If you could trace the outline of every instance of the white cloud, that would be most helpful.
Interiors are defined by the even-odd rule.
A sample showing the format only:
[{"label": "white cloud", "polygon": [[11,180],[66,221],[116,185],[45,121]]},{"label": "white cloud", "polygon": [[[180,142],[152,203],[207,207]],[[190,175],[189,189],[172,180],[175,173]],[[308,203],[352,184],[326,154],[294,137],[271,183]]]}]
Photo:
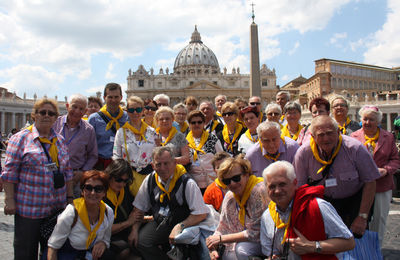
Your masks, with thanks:
[{"label": "white cloud", "polygon": [[[166,73],[166,68],[170,69],[169,70],[169,73],[172,73],[173,71],[174,64],[175,58],[171,58],[169,59],[161,59],[157,61],[156,62],[155,67],[158,68],[163,68],[164,73]],[[159,70],[155,71],[158,75]]]},{"label": "white cloud", "polygon": [[113,73],[114,66],[111,62],[108,66],[108,67],[105,77],[107,79],[114,79],[116,76],[117,75]]},{"label": "white cloud", "polygon": [[286,74],[282,76],[281,79],[283,81],[288,81],[290,77],[290,76]]},{"label": "white cloud", "polygon": [[11,91],[16,91],[18,96],[22,96],[23,93],[25,93],[29,96],[33,96],[34,93],[45,93],[49,96],[56,95],[59,90],[59,84],[63,82],[64,79],[62,75],[49,71],[42,67],[37,66],[33,66],[25,64],[21,64],[14,67],[6,69],[0,70],[0,79],[4,79],[0,86],[8,88]]},{"label": "white cloud", "polygon": [[298,40],[294,45],[294,46],[291,50],[290,49],[288,53],[289,55],[293,55],[297,50],[300,45],[300,43]]},{"label": "white cloud", "polygon": [[400,2],[396,0],[388,0],[388,8],[389,10],[386,21],[382,28],[376,32],[372,37],[372,40],[366,44],[368,50],[364,54],[364,62],[377,65],[388,67],[392,66],[396,67],[400,66],[400,30],[399,26],[400,22]]},{"label": "white cloud", "polygon": [[96,86],[90,87],[86,89],[85,88],[85,93],[86,91],[87,95],[93,96],[96,96],[96,93],[100,91],[102,93],[101,96],[102,96],[104,88],[104,86],[102,85],[98,86]]},{"label": "white cloud", "polygon": [[342,40],[347,38],[347,33],[345,32],[341,33],[336,33],[331,37],[329,41],[331,45],[332,44],[335,45],[340,45],[341,47],[341,42]]}]

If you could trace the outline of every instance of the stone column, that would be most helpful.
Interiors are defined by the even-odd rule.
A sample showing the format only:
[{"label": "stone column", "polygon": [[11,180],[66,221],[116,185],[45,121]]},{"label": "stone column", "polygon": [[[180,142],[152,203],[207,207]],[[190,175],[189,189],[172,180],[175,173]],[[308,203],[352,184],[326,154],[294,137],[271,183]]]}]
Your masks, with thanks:
[{"label": "stone column", "polygon": [[3,111],[1,111],[1,118],[0,125],[1,133],[5,134],[5,112]]},{"label": "stone column", "polygon": [[258,25],[253,22],[250,27],[250,97],[253,96],[261,96],[260,72],[259,52],[258,35],[258,30],[257,26]]},{"label": "stone column", "polygon": [[387,127],[387,131],[391,132],[392,128],[391,130],[391,122],[392,124],[390,117],[390,112],[389,112],[387,113],[386,114]]},{"label": "stone column", "polygon": [[11,129],[15,128],[15,120],[16,116],[15,112],[11,112]]}]

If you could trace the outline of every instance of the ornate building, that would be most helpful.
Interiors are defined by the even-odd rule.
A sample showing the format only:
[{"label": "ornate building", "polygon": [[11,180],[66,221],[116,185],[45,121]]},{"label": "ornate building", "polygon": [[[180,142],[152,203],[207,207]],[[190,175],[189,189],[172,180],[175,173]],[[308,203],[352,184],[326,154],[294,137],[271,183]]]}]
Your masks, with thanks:
[{"label": "ornate building", "polygon": [[[132,95],[136,95],[145,98],[152,98],[157,94],[164,93],[170,97],[172,105],[182,101],[188,96],[194,96],[200,100],[205,99],[211,100],[219,94],[225,94],[230,101],[240,97],[248,99],[250,94],[250,74],[240,74],[240,68],[233,68],[230,74],[225,67],[221,73],[217,58],[213,51],[202,42],[200,34],[196,26],[191,38],[189,44],[180,51],[175,60],[173,71],[171,73],[167,67],[165,71],[161,68],[156,76],[152,67],[147,71],[143,65],[139,65],[136,71],[129,70],[129,74],[127,78],[128,85],[126,93],[128,97]],[[275,69],[270,70],[264,63],[260,71],[260,79],[262,99],[268,102],[274,100],[277,90]]]}]

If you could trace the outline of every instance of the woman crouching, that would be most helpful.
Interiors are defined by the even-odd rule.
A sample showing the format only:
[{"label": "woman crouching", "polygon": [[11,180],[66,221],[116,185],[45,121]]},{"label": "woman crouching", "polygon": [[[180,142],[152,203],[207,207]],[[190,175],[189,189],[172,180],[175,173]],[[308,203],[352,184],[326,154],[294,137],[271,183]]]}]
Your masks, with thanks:
[{"label": "woman crouching", "polygon": [[[224,160],[217,172],[219,180],[226,185],[229,190],[225,196],[222,205],[219,225],[213,235],[207,238],[206,243],[210,251],[210,255],[211,259],[248,259],[248,256],[253,256],[262,255],[260,241],[260,222],[261,216],[266,207],[266,202],[264,198],[265,190],[262,178],[258,178],[252,174],[250,162],[240,155],[234,158],[228,158]],[[226,244],[225,252],[221,255],[222,253],[220,249],[222,244]]]},{"label": "woman crouching", "polygon": [[80,182],[81,183],[82,197],[74,200],[73,204],[69,204],[63,212],[59,216],[53,232],[48,242],[48,254],[47,256],[49,260],[86,259],[114,259],[112,253],[108,250],[110,243],[111,230],[114,218],[113,210],[102,201],[105,195],[109,185],[107,175],[101,171],[92,170],[84,172]]}]

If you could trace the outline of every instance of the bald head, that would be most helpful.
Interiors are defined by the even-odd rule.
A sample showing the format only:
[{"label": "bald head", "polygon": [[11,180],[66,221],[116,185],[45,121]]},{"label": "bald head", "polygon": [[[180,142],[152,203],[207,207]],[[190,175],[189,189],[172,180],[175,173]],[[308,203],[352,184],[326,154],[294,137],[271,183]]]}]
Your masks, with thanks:
[{"label": "bald head", "polygon": [[311,133],[315,136],[315,132],[318,128],[325,127],[329,128],[335,131],[339,130],[338,129],[338,125],[336,121],[332,118],[329,116],[325,115],[321,115],[321,116],[316,117],[312,120],[310,128]]}]

